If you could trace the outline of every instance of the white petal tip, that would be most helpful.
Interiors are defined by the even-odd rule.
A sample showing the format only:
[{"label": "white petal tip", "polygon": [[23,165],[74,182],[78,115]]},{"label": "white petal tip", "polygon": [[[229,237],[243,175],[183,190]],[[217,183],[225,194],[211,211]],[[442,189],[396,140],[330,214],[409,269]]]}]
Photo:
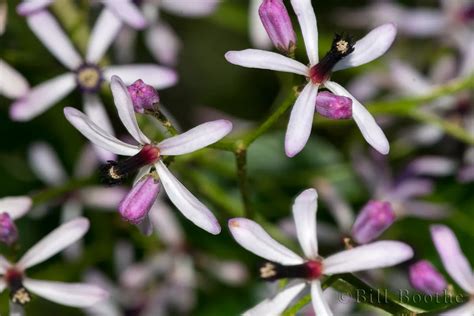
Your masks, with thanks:
[{"label": "white petal tip", "polygon": [[208,230],[207,230],[208,232],[214,235],[217,235],[221,233],[221,227],[217,222]]},{"label": "white petal tip", "polygon": [[218,120],[219,124],[221,125],[220,127],[225,135],[224,136],[228,134],[232,131],[233,127],[233,125],[231,121],[225,120]]},{"label": "white petal tip", "polygon": [[315,189],[311,188],[309,189],[308,189],[299,194],[297,198],[295,199],[298,201],[303,200],[312,201],[317,199],[318,197],[317,191]]},{"label": "white petal tip", "polygon": [[296,147],[292,144],[285,143],[285,153],[287,157],[291,158],[297,155],[303,148]]},{"label": "white petal tip", "polygon": [[237,56],[235,56],[237,52],[235,51],[230,51],[226,52],[224,56],[227,61],[231,63],[234,63],[235,61],[235,57]]},{"label": "white petal tip", "polygon": [[24,104],[21,100],[12,104],[10,108],[9,114],[11,119],[14,121],[27,121],[33,118],[30,114],[28,110],[24,105]]}]

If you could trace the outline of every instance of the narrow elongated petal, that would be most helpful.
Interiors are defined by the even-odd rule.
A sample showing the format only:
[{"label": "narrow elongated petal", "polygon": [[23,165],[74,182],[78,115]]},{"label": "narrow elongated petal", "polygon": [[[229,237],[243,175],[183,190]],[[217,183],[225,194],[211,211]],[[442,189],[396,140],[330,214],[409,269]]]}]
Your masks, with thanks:
[{"label": "narrow elongated petal", "polygon": [[405,94],[410,95],[418,96],[426,94],[435,87],[414,68],[410,65],[402,62],[402,61],[395,60],[390,63],[391,77],[394,82],[398,88],[402,90]]},{"label": "narrow elongated petal", "polygon": [[109,295],[106,291],[96,285],[81,283],[68,283],[49,281],[34,280],[29,278],[25,278],[23,284],[26,289],[44,298],[59,304],[75,307],[81,307],[81,308],[93,306],[99,302],[106,299]]},{"label": "narrow elongated petal", "polygon": [[393,241],[380,241],[357,247],[337,253],[326,258],[323,263],[324,267],[323,274],[334,274],[361,271],[392,266],[405,261],[413,257],[413,251],[411,247],[401,242]]},{"label": "narrow elongated petal", "polygon": [[271,299],[267,299],[263,301],[251,309],[243,313],[244,316],[256,316],[269,315],[267,316],[281,315],[291,302],[295,299],[298,294],[302,292],[306,285],[307,284],[299,282],[293,285],[288,286]]},{"label": "narrow elongated petal", "polygon": [[231,63],[237,65],[249,68],[253,68],[287,72],[301,75],[308,76],[308,67],[297,61],[277,53],[254,49],[247,49],[240,51],[228,51],[225,55],[226,60]]},{"label": "narrow elongated petal", "polygon": [[303,149],[307,142],[311,133],[315,109],[318,86],[308,83],[298,97],[292,109],[285,137],[285,152],[288,157],[292,157],[299,153]]},{"label": "narrow elongated petal", "polygon": [[[104,8],[98,18],[92,30],[89,41],[86,54],[86,60],[91,63],[95,63],[99,62],[104,55],[111,44],[117,36],[122,26],[122,23],[118,17],[112,12],[106,8]],[[117,3],[128,2],[126,1],[110,1]]]},{"label": "narrow elongated petal", "polygon": [[[8,261],[9,260],[5,259],[1,254],[0,257],[0,275],[3,275],[6,271],[11,265]],[[0,279],[1,281],[1,277]]]},{"label": "narrow elongated petal", "polygon": [[169,247],[180,247],[184,242],[184,233],[173,211],[168,205],[162,202],[159,197],[155,202],[150,211],[149,216],[154,228],[156,229],[156,233],[159,239],[165,243]]},{"label": "narrow elongated petal", "polygon": [[314,311],[316,315],[321,316],[332,316],[333,314],[324,298],[323,293],[321,286],[321,282],[319,280],[315,280],[311,282],[311,297]]},{"label": "narrow elongated petal", "polygon": [[18,196],[14,197],[6,197],[0,199],[0,213],[4,212],[8,213],[10,217],[14,220],[23,216],[30,209],[32,205],[32,201],[30,197],[26,196]]},{"label": "narrow elongated petal", "polygon": [[10,116],[13,120],[22,121],[27,121],[37,116],[45,111],[73,90],[76,85],[75,77],[73,73],[67,73],[44,82],[33,88],[25,95],[12,104],[10,111]]},{"label": "narrow elongated petal", "polygon": [[389,153],[390,146],[386,137],[383,131],[378,125],[373,117],[361,103],[357,100],[344,88],[338,84],[332,81],[326,81],[324,84],[326,88],[335,94],[344,96],[348,97],[352,99],[352,107],[353,117],[361,132],[364,137],[369,144],[380,153],[385,155]]},{"label": "narrow elongated petal", "polygon": [[218,141],[228,134],[232,129],[232,123],[227,120],[217,120],[215,121],[207,122],[197,126],[186,132],[176,136],[168,138],[158,144],[158,146],[162,155],[180,155],[193,152],[203,148]]},{"label": "narrow elongated petal", "polygon": [[85,218],[80,217],[63,224],[51,232],[27,251],[19,261],[17,265],[22,269],[26,269],[46,260],[84,236],[89,228],[89,221]]},{"label": "narrow elongated petal", "polygon": [[35,34],[55,57],[65,66],[72,71],[81,65],[82,59],[73,46],[71,42],[58,23],[52,15],[48,11],[44,10],[36,13],[27,18],[27,23]]},{"label": "narrow elongated petal", "polygon": [[23,1],[18,5],[16,9],[18,14],[22,15],[23,16],[27,16],[45,8],[53,2],[53,0],[37,0],[31,1],[26,0],[28,1]]},{"label": "narrow elongated petal", "polygon": [[142,29],[147,26],[147,22],[144,15],[136,5],[132,1],[126,0],[119,1],[113,0],[107,0],[103,2],[107,7],[123,21],[133,28],[138,29]]},{"label": "narrow elongated petal", "polygon": [[470,265],[467,259],[461,249],[458,241],[451,229],[443,225],[432,225],[430,228],[433,241],[446,270],[455,282],[463,289],[470,294],[474,294],[474,276]]},{"label": "narrow elongated petal", "polygon": [[124,187],[112,187],[92,186],[80,190],[81,200],[84,204],[92,208],[97,208],[105,210],[115,210],[119,203],[125,196],[127,192]]},{"label": "narrow elongated petal", "polygon": [[355,43],[353,52],[336,64],[333,71],[359,66],[371,62],[384,54],[390,47],[395,39],[397,31],[394,24],[388,23],[390,24],[385,24],[374,29],[361,39]]},{"label": "narrow elongated petal", "polygon": [[133,138],[142,145],[147,144],[151,142],[141,131],[138,125],[135,114],[133,103],[127,88],[121,79],[117,76],[113,76],[111,80],[111,88],[114,100],[114,103],[117,109],[120,118],[123,124]]},{"label": "narrow elongated petal", "polygon": [[150,27],[145,33],[145,42],[150,52],[156,60],[164,64],[170,66],[175,66],[178,60],[178,55],[181,48],[182,44],[180,40],[172,29],[169,25],[162,22],[157,24]]},{"label": "narrow elongated petal", "polygon": [[293,205],[293,215],[296,227],[297,236],[300,244],[306,257],[310,259],[318,259],[318,249],[316,225],[317,199],[318,195],[315,189],[307,189],[300,194],[296,199]]},{"label": "narrow elongated petal", "polygon": [[221,230],[220,226],[217,220],[210,210],[203,204],[184,187],[171,173],[163,163],[161,160],[155,166],[164,188],[169,198],[183,215],[196,225],[212,234],[219,234]]},{"label": "narrow elongated petal", "polygon": [[123,142],[112,136],[94,123],[85,115],[81,112],[71,107],[66,107],[64,111],[66,118],[76,129],[93,143],[98,146],[119,155],[133,156],[141,150],[137,147]]},{"label": "narrow elongated petal", "polygon": [[29,88],[29,85],[25,78],[17,71],[4,61],[5,60],[0,59],[0,94],[12,99],[21,97],[27,93]]},{"label": "narrow elongated petal", "polygon": [[400,215],[420,218],[433,220],[434,219],[440,219],[448,217],[450,213],[449,207],[446,205],[423,201],[417,200],[411,200],[403,202],[401,213],[397,211],[397,215]]},{"label": "narrow elongated petal", "polygon": [[158,89],[162,89],[170,87],[176,84],[178,77],[177,73],[172,69],[151,64],[138,64],[134,65],[112,66],[104,68],[104,78],[109,81],[113,75],[119,76],[123,80],[126,85],[130,85],[138,79],[141,79],[148,84]]},{"label": "narrow elongated petal", "polygon": [[37,177],[42,181],[49,185],[54,186],[59,185],[63,183],[67,180],[67,176],[65,171],[57,155],[54,151],[51,146],[46,143],[41,142],[33,144],[29,149],[29,163]]},{"label": "narrow elongated petal", "polygon": [[161,8],[171,13],[182,16],[193,17],[199,17],[208,15],[213,13],[219,4],[220,0],[211,0],[189,1],[162,0],[160,3]]},{"label": "narrow elongated petal", "polygon": [[291,3],[296,14],[299,22],[305,45],[309,61],[311,65],[317,64],[319,60],[318,51],[318,33],[317,22],[313,7],[312,8],[311,0],[291,0]]},{"label": "narrow elongated petal", "polygon": [[260,225],[253,221],[245,218],[234,218],[229,220],[228,224],[230,232],[231,232],[235,240],[244,248],[262,258],[282,264],[299,264],[303,262],[302,258],[290,250],[273,239]]}]

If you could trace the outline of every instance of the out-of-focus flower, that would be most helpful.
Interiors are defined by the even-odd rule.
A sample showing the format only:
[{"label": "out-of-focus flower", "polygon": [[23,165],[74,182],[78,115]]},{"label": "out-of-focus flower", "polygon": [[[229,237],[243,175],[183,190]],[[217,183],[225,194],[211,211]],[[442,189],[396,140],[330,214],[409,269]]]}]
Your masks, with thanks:
[{"label": "out-of-focus flower", "polygon": [[26,269],[36,265],[48,259],[74,242],[83,237],[89,228],[89,221],[85,218],[78,218],[60,226],[51,232],[27,251],[17,263],[13,264],[9,262],[2,256],[0,256],[0,290],[9,289],[11,301],[15,304],[19,305],[23,305],[27,303],[31,300],[30,292],[34,293],[44,298],[59,304],[76,307],[82,307],[91,306],[103,300],[108,296],[107,292],[97,286],[81,283],[67,283],[52,281],[41,281],[28,278],[25,274]]},{"label": "out-of-focus flower", "polygon": [[417,290],[426,294],[431,295],[440,294],[447,288],[447,284],[445,279],[429,261],[425,260],[420,260],[410,266],[409,271],[409,277],[411,285]]},{"label": "out-of-focus flower", "polygon": [[392,225],[396,218],[396,216],[389,202],[371,200],[361,210],[356,219],[352,228],[352,236],[357,243],[361,244],[365,244],[374,240],[382,234],[386,229]]},{"label": "out-of-focus flower", "polygon": [[323,275],[330,275],[340,273],[353,272],[378,268],[392,266],[407,260],[413,256],[413,250],[406,244],[394,241],[380,241],[346,250],[322,259],[318,252],[316,229],[317,192],[313,189],[307,189],[297,197],[293,206],[293,213],[299,242],[304,253],[304,258],[296,254],[270,237],[257,222],[243,218],[229,219],[229,228],[234,238],[241,246],[255,254],[270,261],[265,263],[260,270],[261,277],[266,280],[275,280],[283,278],[298,279],[304,279],[289,285],[272,299],[267,299],[248,311],[245,315],[279,315],[301,291],[309,284],[311,288],[313,307],[317,315],[333,315],[323,297],[320,279]]},{"label": "out-of-focus flower", "polygon": [[19,196],[15,197],[5,197],[0,199],[0,241],[10,246],[16,242],[18,238],[18,231],[16,226],[13,221],[21,217],[29,211],[32,205],[32,201],[29,197],[25,196]]},{"label": "out-of-focus flower", "polygon": [[230,63],[251,68],[267,69],[292,73],[305,76],[309,81],[299,95],[292,109],[285,139],[285,149],[287,156],[293,157],[303,149],[310,135],[312,127],[317,93],[320,86],[324,86],[336,95],[352,98],[352,108],[353,116],[367,142],[382,154],[387,154],[389,150],[389,144],[384,134],[371,115],[360,102],[355,99],[348,91],[338,84],[329,80],[331,73],[338,70],[354,67],[367,63],[379,57],[385,53],[394,41],[397,30],[393,24],[387,24],[380,26],[373,30],[363,38],[355,43],[347,36],[335,35],[330,51],[320,60],[318,54],[318,33],[315,16],[310,0],[296,1],[291,2],[300,24],[310,65],[307,66],[297,61],[282,55],[267,51],[251,49],[240,51],[229,51],[224,56]]},{"label": "out-of-focus flower", "polygon": [[470,315],[474,314],[474,275],[468,260],[462,252],[459,243],[451,229],[443,225],[432,225],[430,229],[433,242],[442,261],[444,267],[453,280],[465,291],[471,296],[468,302],[460,306],[442,314],[443,315]]},{"label": "out-of-focus flower", "polygon": [[29,89],[29,85],[25,78],[16,70],[9,65],[4,60],[0,59],[0,74],[1,72],[0,81],[0,94],[12,99],[17,98],[27,93]]},{"label": "out-of-focus flower", "polygon": [[120,182],[131,173],[139,171],[139,178],[149,173],[153,165],[170,199],[183,214],[196,225],[209,232],[215,234],[220,233],[220,227],[216,219],[209,209],[191,194],[170,172],[161,159],[163,155],[180,155],[192,152],[205,147],[221,139],[231,131],[232,125],[229,121],[219,120],[202,124],[180,135],[168,138],[156,145],[139,129],[132,101],[126,86],[119,77],[113,75],[111,86],[113,97],[120,119],[130,134],[140,145],[133,145],[125,143],[115,138],[98,126],[83,113],[73,108],[64,108],[65,115],[69,122],[79,130],[90,141],[106,150],[119,155],[130,156],[130,158],[119,162],[109,161],[103,170],[106,181],[112,184]]},{"label": "out-of-focus flower", "polygon": [[147,110],[152,110],[160,100],[157,91],[151,86],[145,83],[140,79],[128,86],[128,91],[132,99],[133,105],[136,113],[143,113]]}]

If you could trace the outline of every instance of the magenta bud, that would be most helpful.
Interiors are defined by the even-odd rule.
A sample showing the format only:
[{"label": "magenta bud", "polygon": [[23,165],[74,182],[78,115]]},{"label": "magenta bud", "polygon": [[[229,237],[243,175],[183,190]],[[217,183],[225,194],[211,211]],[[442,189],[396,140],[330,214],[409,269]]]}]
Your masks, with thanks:
[{"label": "magenta bud", "polygon": [[144,220],[157,197],[160,187],[159,181],[155,180],[153,176],[147,175],[134,185],[130,191],[120,203],[118,208],[122,218],[134,224],[138,224]]},{"label": "magenta bud", "polygon": [[343,96],[339,96],[327,91],[319,92],[316,99],[316,111],[323,116],[332,119],[348,119],[352,117],[352,101],[350,98]]},{"label": "magenta bud", "polygon": [[264,0],[259,9],[259,16],[266,31],[274,46],[280,51],[288,55],[293,55],[296,45],[296,35],[293,29],[290,17],[286,8],[282,0]]},{"label": "magenta bud", "polygon": [[409,279],[411,284],[413,288],[421,292],[429,295],[440,294],[447,288],[447,284],[445,279],[429,261],[425,260],[420,260],[414,264],[409,267]]},{"label": "magenta bud", "polygon": [[352,236],[355,241],[360,244],[365,244],[375,239],[379,236],[394,222],[396,217],[391,205],[389,202],[379,201],[369,201],[364,207],[358,215],[352,228]]},{"label": "magenta bud", "polygon": [[13,221],[8,213],[5,212],[0,214],[0,242],[2,242],[10,246],[17,241],[18,237],[18,232],[16,227]]},{"label": "magenta bud", "polygon": [[137,79],[132,85],[128,86],[128,91],[131,97],[135,111],[135,112],[140,113],[144,113],[145,110],[151,110],[154,108],[155,104],[159,102],[159,96],[156,90],[151,86],[144,83],[141,79]]}]

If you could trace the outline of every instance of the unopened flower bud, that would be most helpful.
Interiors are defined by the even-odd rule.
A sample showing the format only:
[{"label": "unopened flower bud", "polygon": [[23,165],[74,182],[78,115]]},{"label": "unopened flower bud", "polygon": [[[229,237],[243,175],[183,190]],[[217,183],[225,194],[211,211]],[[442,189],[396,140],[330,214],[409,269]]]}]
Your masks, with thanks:
[{"label": "unopened flower bud", "polygon": [[8,245],[9,246],[16,242],[18,238],[18,232],[16,227],[12,219],[8,213],[5,212],[0,214],[0,242],[2,242]]},{"label": "unopened flower bud", "polygon": [[391,205],[389,202],[379,201],[369,201],[360,212],[352,228],[352,236],[355,241],[360,244],[365,244],[377,238],[394,222],[396,217]]},{"label": "unopened flower bud", "polygon": [[140,78],[132,84],[133,85],[128,86],[128,91],[131,97],[133,104],[135,112],[140,113],[144,113],[145,110],[151,110],[154,108],[155,104],[159,102],[159,96],[156,90],[151,86],[144,83]]},{"label": "unopened flower bud", "polygon": [[276,48],[287,55],[293,55],[296,45],[296,35],[293,29],[290,17],[286,8],[282,0],[264,0],[259,9],[259,15],[269,37]]},{"label": "unopened flower bud", "polygon": [[316,99],[316,111],[323,116],[332,119],[348,119],[352,117],[352,100],[348,97],[336,95],[332,93],[327,91],[319,92]]},{"label": "unopened flower bud", "polygon": [[131,190],[120,203],[118,208],[122,218],[134,224],[138,224],[145,219],[157,197],[160,187],[159,181],[158,181],[151,175],[147,175],[137,183],[133,187]]},{"label": "unopened flower bud", "polygon": [[428,295],[440,294],[447,288],[447,284],[445,279],[429,261],[421,260],[410,266],[409,271],[409,279],[412,286],[417,290]]}]

